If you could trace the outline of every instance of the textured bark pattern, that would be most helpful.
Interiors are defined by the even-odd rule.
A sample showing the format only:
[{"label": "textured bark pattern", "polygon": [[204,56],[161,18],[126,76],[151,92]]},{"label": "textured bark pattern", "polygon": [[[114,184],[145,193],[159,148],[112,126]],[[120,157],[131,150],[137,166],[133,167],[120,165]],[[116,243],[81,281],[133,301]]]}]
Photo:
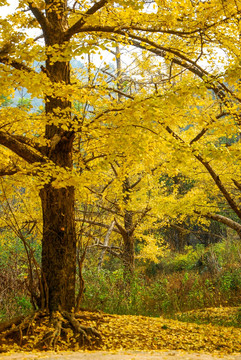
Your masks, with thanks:
[{"label": "textured bark pattern", "polygon": [[[44,186],[40,193],[42,202],[43,218],[42,264],[43,279],[47,285],[46,298],[46,306],[52,312],[59,309],[70,311],[75,307],[75,286],[76,264],[76,238],[74,217],[74,187],[68,186],[63,188],[57,189],[52,186],[53,177],[50,182]],[[72,168],[72,157],[74,133],[70,131],[63,131],[60,124],[64,123],[71,124],[71,114],[70,112],[71,104],[66,98],[55,96],[54,91],[53,94],[46,98],[46,115],[51,117],[56,116],[56,109],[59,117],[59,125],[55,125],[50,122],[46,127],[45,137],[50,140],[50,145],[46,150],[46,154],[50,161],[63,168]],[[66,0],[60,1],[46,0],[46,20],[42,25],[44,32],[46,47],[56,45],[63,46],[64,42],[64,33],[67,29]],[[47,54],[46,65],[46,73],[53,84],[53,88],[58,84],[68,85],[70,82],[70,65],[68,61],[52,61],[51,56]]]},{"label": "textured bark pattern", "polygon": [[41,191],[41,195],[43,212],[43,227],[44,229],[42,247],[42,267],[43,275],[46,280],[48,291],[48,306],[50,311],[54,311],[60,308],[69,311],[74,308],[75,302],[75,285],[76,263],[76,240],[74,218],[74,190],[72,187],[55,189],[49,184],[44,187]]},{"label": "textured bark pattern", "polygon": [[123,259],[125,267],[124,271],[127,276],[133,273],[135,268],[135,260],[134,241],[133,236],[127,233],[123,236],[124,244],[123,255]]}]

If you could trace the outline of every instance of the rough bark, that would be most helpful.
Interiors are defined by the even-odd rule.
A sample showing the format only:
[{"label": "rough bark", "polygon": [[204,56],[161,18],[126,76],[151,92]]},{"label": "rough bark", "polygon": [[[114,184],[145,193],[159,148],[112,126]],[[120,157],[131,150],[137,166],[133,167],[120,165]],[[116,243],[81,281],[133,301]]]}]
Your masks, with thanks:
[{"label": "rough bark", "polygon": [[[75,286],[76,264],[76,241],[74,207],[75,196],[73,187],[66,185],[61,188],[55,188],[52,184],[55,179],[52,177],[49,183],[45,184],[40,193],[42,203],[43,219],[42,262],[42,272],[43,280],[46,285],[46,301],[45,306],[51,312],[59,310],[71,311],[75,305]],[[50,122],[46,126],[45,137],[49,140],[50,145],[46,150],[46,154],[50,161],[61,168],[72,169],[72,157],[74,133],[70,131],[63,131],[60,124],[68,122],[71,123],[71,116],[70,112],[71,104],[68,100],[62,97],[58,97],[53,94],[46,97],[45,107],[47,117],[56,117],[55,110],[58,110],[59,121],[59,125],[55,125]],[[57,45],[63,46],[64,40],[63,40],[67,25],[66,10],[66,1],[59,1],[57,10],[53,12],[50,5],[53,1],[49,0],[45,2],[47,6],[46,18],[41,15],[36,8],[31,9],[41,25],[43,30],[47,51],[49,46]],[[47,53],[46,66],[46,73],[52,83],[54,88],[56,83],[66,85],[70,84],[70,65],[68,61],[54,61]]]},{"label": "rough bark", "polygon": [[[76,262],[76,243],[74,207],[74,188],[69,186],[63,188],[57,189],[52,186],[52,181],[44,186],[40,193],[42,203],[43,219],[42,261],[43,276],[48,288],[48,305],[50,312],[60,308],[69,312],[74,307],[75,303],[75,284]],[[65,134],[63,141],[62,138],[61,129],[49,124],[46,128],[46,137],[51,140],[57,135],[60,139],[58,143],[54,148],[50,146],[48,156],[55,164],[64,168],[72,168],[72,139],[70,134]],[[62,109],[69,104],[64,105],[59,99],[50,99],[46,107],[46,113],[50,115],[56,107],[61,105]],[[51,72],[55,70],[51,69]]]},{"label": "rough bark", "polygon": [[126,232],[126,234],[123,234],[123,241],[124,245],[123,252],[124,274],[125,276],[129,276],[133,274],[134,273],[135,265],[135,258],[134,239],[133,234]]},{"label": "rough bark", "polygon": [[58,189],[53,188],[51,184],[47,184],[41,191],[41,195],[43,215],[43,229],[42,252],[42,270],[43,278],[47,285],[48,290],[46,307],[48,305],[50,312],[61,309],[71,311],[75,304],[75,285],[76,263],[76,241],[74,217],[74,189],[70,187]]}]

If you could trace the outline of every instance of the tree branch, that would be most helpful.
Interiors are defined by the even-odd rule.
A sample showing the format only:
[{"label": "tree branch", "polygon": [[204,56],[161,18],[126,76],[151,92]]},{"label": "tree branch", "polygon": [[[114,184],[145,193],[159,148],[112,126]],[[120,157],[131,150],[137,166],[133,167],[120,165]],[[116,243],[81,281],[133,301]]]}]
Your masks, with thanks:
[{"label": "tree branch", "polygon": [[[225,198],[227,202],[232,209],[238,216],[241,220],[241,211],[237,204],[226,189],[224,185],[221,181],[219,177],[209,163],[209,162],[205,161],[201,155],[200,154],[196,154],[195,149],[191,149],[191,151],[194,155],[194,156],[206,169],[210,175]],[[177,140],[186,145],[186,144],[183,139],[172,130],[169,126],[164,126],[166,125],[162,124],[168,132],[173,137]]]},{"label": "tree branch", "polygon": [[100,204],[96,205],[101,209],[105,210],[115,215],[117,215],[121,217],[122,215],[119,213],[118,213],[120,210],[118,204],[112,203],[112,206],[116,208],[116,210],[114,210],[111,208],[106,207],[102,205],[98,205]]},{"label": "tree branch", "polygon": [[14,138],[23,144],[27,145],[41,152],[43,147],[43,146],[38,143],[32,139],[27,138],[26,136],[20,135],[14,135]]},{"label": "tree branch", "polygon": [[[197,141],[208,131],[208,127],[204,128],[189,142],[190,146],[191,145],[195,142]],[[224,113],[224,112],[216,116],[216,118],[217,120],[224,116],[228,115],[228,113]],[[212,121],[209,124],[214,122]]]},{"label": "tree branch", "polygon": [[204,160],[201,155],[197,154],[199,155],[194,155],[197,160],[204,166],[212,178],[223,195],[232,209],[238,216],[241,220],[241,211],[237,204],[233,199],[229,193],[226,189],[224,185],[221,181],[219,177],[209,163]]},{"label": "tree branch", "polygon": [[14,135],[10,135],[2,131],[0,131],[0,144],[6,147],[13,152],[29,163],[41,162],[40,163],[46,162],[46,158],[43,156],[32,150],[28,145],[24,144],[18,140],[16,139]]},{"label": "tree branch", "polygon": [[47,19],[44,15],[39,9],[33,2],[29,2],[29,7],[34,16],[40,25],[43,31],[43,34],[46,40],[48,39],[48,35],[50,26]]},{"label": "tree branch", "polygon": [[232,179],[232,180],[234,184],[237,188],[237,189],[241,191],[241,184],[237,181],[234,179]]},{"label": "tree branch", "polygon": [[19,62],[15,60],[12,60],[10,57],[6,56],[1,56],[1,50],[0,52],[0,62],[4,64],[9,65],[13,67],[18,70],[22,70],[27,72],[29,73],[33,73],[37,74],[38,73],[24,64]]},{"label": "tree branch", "polygon": [[134,232],[134,231],[141,222],[144,219],[147,214],[151,209],[151,207],[146,206],[146,209],[142,212],[140,217],[139,218],[133,225],[131,231]]},{"label": "tree branch", "polygon": [[121,260],[123,259],[121,254],[116,253],[118,252],[113,251],[113,249],[118,250],[122,250],[118,247],[108,246],[106,246],[98,242],[96,244],[89,246],[89,248],[93,247],[97,247],[96,246],[106,250],[108,252],[112,255],[117,257],[121,259]]},{"label": "tree branch", "polygon": [[241,238],[241,224],[240,224],[233,220],[224,216],[217,214],[207,213],[209,214],[201,215],[209,219],[211,219],[222,223],[236,231]]},{"label": "tree branch", "polygon": [[117,218],[114,218],[117,229],[118,227],[119,232],[123,237],[126,236],[126,232],[127,233],[125,229],[124,230],[124,226],[123,228],[116,219]]},{"label": "tree branch", "polygon": [[[80,218],[78,218],[74,220],[80,222],[84,222],[88,224],[98,226],[109,230],[110,226],[109,225],[94,221]],[[114,228],[113,227],[113,231],[118,232],[116,233],[120,233],[120,231],[118,229]]]},{"label": "tree branch", "polygon": [[129,189],[133,190],[132,189],[134,188],[140,183],[144,176],[144,174],[142,174],[138,179],[138,180],[129,186]]},{"label": "tree branch", "polygon": [[15,168],[10,169],[6,168],[4,169],[0,169],[0,177],[9,175],[13,175],[17,173],[19,170],[19,169],[15,167]]},{"label": "tree branch", "polygon": [[[189,30],[187,31],[163,29],[161,27],[153,26],[144,27],[138,24],[134,25],[133,23],[129,25],[120,26],[119,30],[132,30],[140,32],[140,31],[148,33],[157,33],[175,35],[181,37],[189,37],[195,34],[205,33],[205,31],[219,24],[225,23],[227,20],[231,19],[237,15],[237,13],[235,13],[217,22],[214,22],[205,26],[202,28],[199,27],[193,30]],[[80,20],[79,20],[67,31],[66,36],[68,39],[73,35],[83,30],[83,26],[86,22],[85,19],[86,15],[92,15],[104,6],[109,0],[101,0],[95,4],[84,14]],[[108,27],[108,32],[115,32],[116,27],[110,27],[106,26],[102,27],[98,26],[100,30],[96,30],[97,26],[93,27],[93,25],[89,31],[101,31],[105,32]]]},{"label": "tree branch", "polygon": [[191,145],[195,142],[199,140],[208,130],[208,128],[203,128],[190,142],[189,144]]},{"label": "tree branch", "polygon": [[75,34],[79,32],[80,32],[88,17],[89,16],[94,14],[99,10],[104,7],[104,5],[108,3],[109,0],[100,0],[100,1],[95,3],[92,7],[88,9],[84,15],[71,27],[68,29],[65,35],[65,38],[68,40]]}]

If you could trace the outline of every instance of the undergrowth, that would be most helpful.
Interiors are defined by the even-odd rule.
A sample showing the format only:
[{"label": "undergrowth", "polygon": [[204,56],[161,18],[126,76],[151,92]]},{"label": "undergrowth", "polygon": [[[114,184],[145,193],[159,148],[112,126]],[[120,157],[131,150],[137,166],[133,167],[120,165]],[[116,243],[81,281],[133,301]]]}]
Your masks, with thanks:
[{"label": "undergrowth", "polygon": [[86,286],[83,306],[88,308],[101,310],[108,313],[154,316],[164,315],[168,316],[177,312],[184,312],[195,309],[225,306],[239,306],[241,297],[241,244],[237,241],[227,241],[212,245],[208,249],[198,245],[197,249],[188,246],[182,254],[171,252],[156,265],[152,264],[137,267],[135,276],[131,278],[128,285],[124,278],[122,268],[112,271],[105,269],[98,272],[96,268],[91,267],[84,271]]},{"label": "undergrowth", "polygon": [[[85,280],[85,288],[83,300],[81,306],[89,310],[99,310],[111,314],[121,314],[152,316],[158,316],[162,315],[170,317],[177,313],[185,313],[183,317],[179,316],[179,320],[190,320],[198,322],[198,318],[194,318],[192,314],[186,312],[199,309],[222,307],[240,307],[241,291],[241,245],[239,241],[226,241],[212,245],[207,248],[199,246],[195,249],[187,247],[183,253],[168,252],[158,264],[148,263],[150,264],[137,263],[135,276],[127,281],[120,266],[116,262],[115,267],[107,260],[99,273],[93,264],[95,260],[92,256],[90,267],[87,259],[83,271],[83,276]],[[0,287],[0,321],[22,314],[30,313],[31,307],[27,286],[28,282],[28,273],[24,256],[18,248],[19,244],[14,243],[21,256],[17,257],[13,249],[9,249],[8,257],[2,258],[3,248],[0,253],[1,276]],[[241,316],[239,312],[236,319],[228,319],[230,325],[239,326]],[[222,324],[221,319],[213,321]],[[211,320],[206,318],[199,323]],[[197,312],[197,316],[201,316],[201,312]]]}]

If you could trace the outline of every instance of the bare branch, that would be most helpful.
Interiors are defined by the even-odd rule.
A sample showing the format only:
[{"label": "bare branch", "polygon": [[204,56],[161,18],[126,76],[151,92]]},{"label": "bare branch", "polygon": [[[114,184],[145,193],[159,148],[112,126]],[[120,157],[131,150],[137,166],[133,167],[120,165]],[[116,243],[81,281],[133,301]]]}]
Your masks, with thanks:
[{"label": "bare branch", "polygon": [[86,165],[87,163],[92,161],[96,159],[106,157],[106,155],[103,154],[99,155],[93,156],[87,159],[84,159],[82,158],[84,164]]},{"label": "bare branch", "polygon": [[[80,218],[78,218],[74,220],[80,222],[80,221],[83,222],[83,221],[88,224],[93,225],[107,229],[111,228],[110,227],[109,225],[94,221]],[[121,232],[117,229],[115,228],[112,230],[118,233],[119,233]]]},{"label": "bare branch", "polygon": [[134,97],[118,89],[113,88],[109,87],[107,87],[106,90],[112,91],[117,93],[122,96],[129,98],[133,100],[135,99]]},{"label": "bare branch", "polygon": [[120,249],[119,247],[110,246],[106,246],[102,244],[99,242],[96,243],[96,244],[89,246],[89,248],[93,247],[97,247],[96,246],[104,249],[112,255],[121,259],[122,260],[123,260],[122,255],[114,251],[113,250],[113,249],[117,250],[121,250]]}]

